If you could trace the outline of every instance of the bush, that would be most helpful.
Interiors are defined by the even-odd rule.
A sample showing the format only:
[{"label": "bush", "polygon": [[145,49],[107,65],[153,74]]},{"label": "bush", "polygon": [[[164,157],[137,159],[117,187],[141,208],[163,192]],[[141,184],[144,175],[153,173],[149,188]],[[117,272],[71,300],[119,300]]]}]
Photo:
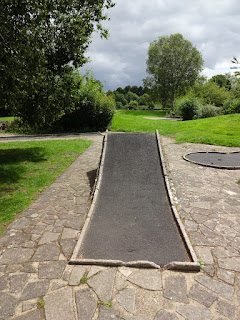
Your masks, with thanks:
[{"label": "bush", "polygon": [[176,108],[177,112],[182,118],[184,120],[192,120],[197,114],[198,108],[200,104],[198,99],[194,97],[185,97],[183,98],[177,102]]},{"label": "bush", "polygon": [[206,105],[201,105],[199,104],[197,111],[196,118],[204,118],[213,117],[217,116],[221,114],[221,112],[220,108],[213,105],[208,104]]},{"label": "bush", "polygon": [[226,101],[223,107],[223,113],[226,114],[240,113],[240,98],[236,99],[230,99]]},{"label": "bush", "polygon": [[81,85],[77,94],[76,94],[74,106],[69,110],[65,114],[56,125],[61,128],[65,131],[82,131],[105,130],[110,123],[112,119],[114,112],[116,106],[115,101],[112,96],[107,96],[102,89],[101,83],[93,78],[93,76],[85,78]]},{"label": "bush", "polygon": [[148,104],[148,108],[149,110],[153,110],[155,107],[154,103],[153,102],[149,102]]},{"label": "bush", "polygon": [[138,102],[135,100],[131,100],[133,101],[130,101],[128,105],[129,107],[129,109],[136,109],[138,106]]}]

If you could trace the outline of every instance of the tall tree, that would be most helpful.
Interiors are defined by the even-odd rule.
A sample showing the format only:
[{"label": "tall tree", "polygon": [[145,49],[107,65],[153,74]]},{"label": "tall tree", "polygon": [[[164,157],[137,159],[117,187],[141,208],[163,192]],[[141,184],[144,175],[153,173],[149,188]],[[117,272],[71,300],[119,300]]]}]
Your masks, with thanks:
[{"label": "tall tree", "polygon": [[[45,114],[53,110],[60,112],[56,102],[52,103],[54,90],[59,87],[59,84],[68,79],[73,69],[81,66],[87,61],[85,53],[91,40],[90,37],[95,30],[99,31],[102,37],[107,38],[108,33],[101,23],[108,18],[105,10],[113,6],[112,0],[36,0],[2,0],[0,3],[0,105],[7,105],[13,109],[16,114],[22,115],[22,112],[29,108],[35,115],[33,122],[39,110],[46,108]],[[62,89],[58,90],[59,100],[67,96],[67,91]],[[70,62],[72,67],[69,66]]]},{"label": "tall tree", "polygon": [[183,95],[194,83],[202,69],[203,63],[202,57],[199,51],[194,47],[190,41],[184,39],[181,34],[172,34],[174,35],[160,37],[158,40],[151,42],[148,52],[147,67],[147,71],[150,75],[143,81],[146,86],[151,88],[154,94],[160,101],[164,107],[168,106],[173,107],[174,101],[176,96]]}]

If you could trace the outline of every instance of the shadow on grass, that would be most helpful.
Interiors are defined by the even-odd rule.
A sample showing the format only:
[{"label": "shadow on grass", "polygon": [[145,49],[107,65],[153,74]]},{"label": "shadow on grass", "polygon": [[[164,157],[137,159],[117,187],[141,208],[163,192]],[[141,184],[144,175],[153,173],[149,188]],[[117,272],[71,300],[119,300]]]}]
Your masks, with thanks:
[{"label": "shadow on grass", "polygon": [[5,186],[7,187],[2,188],[1,185],[8,184],[16,183],[28,170],[28,162],[42,162],[48,160],[44,156],[44,148],[39,148],[35,147],[33,148],[28,148],[8,149],[4,149],[0,150],[0,191],[10,191],[11,187]]}]

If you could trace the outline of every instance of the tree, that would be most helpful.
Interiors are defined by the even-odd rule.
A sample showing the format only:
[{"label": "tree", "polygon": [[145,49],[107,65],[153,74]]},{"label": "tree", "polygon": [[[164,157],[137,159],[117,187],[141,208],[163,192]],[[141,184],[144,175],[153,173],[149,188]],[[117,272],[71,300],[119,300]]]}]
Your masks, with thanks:
[{"label": "tree", "polygon": [[218,74],[220,75],[216,75],[212,77],[209,81],[211,82],[215,82],[217,85],[217,86],[221,88],[222,87],[226,88],[227,90],[231,90],[231,82],[229,78],[231,77],[227,74],[225,75],[221,74]]},{"label": "tree", "polygon": [[[92,33],[96,30],[100,32],[102,37],[108,38],[107,30],[100,23],[108,18],[104,10],[113,6],[112,0],[102,0],[98,1],[88,0],[67,0],[63,1],[53,0],[36,1],[32,0],[16,1],[6,0],[0,2],[0,101],[0,105],[6,105],[24,120],[24,116],[28,111],[33,113],[32,121],[37,125],[47,120],[51,122],[62,114],[61,108],[53,98],[58,93],[58,101],[65,100],[66,106],[72,101],[66,101],[67,93],[64,89],[59,90],[59,82],[64,87],[63,82],[67,80],[66,87],[74,82],[69,79],[74,68],[82,66],[87,60],[84,55],[91,40]],[[40,111],[41,117],[37,117]],[[68,66],[71,62],[72,67]],[[53,119],[50,114],[54,115]]]},{"label": "tree", "polygon": [[203,60],[199,51],[192,45],[190,41],[184,39],[181,34],[172,34],[174,35],[160,37],[158,40],[151,42],[148,50],[147,69],[149,76],[144,80],[144,84],[151,89],[154,94],[154,96],[158,98],[164,107],[170,106],[172,108],[176,97],[182,95],[192,86],[193,86],[203,66]]},{"label": "tree", "polygon": [[227,100],[232,98],[232,92],[227,89],[223,86],[224,87],[219,87],[215,81],[209,81],[203,84],[197,84],[193,87],[193,91],[195,95],[201,99],[203,103],[208,104],[213,104],[218,107],[222,106]]}]

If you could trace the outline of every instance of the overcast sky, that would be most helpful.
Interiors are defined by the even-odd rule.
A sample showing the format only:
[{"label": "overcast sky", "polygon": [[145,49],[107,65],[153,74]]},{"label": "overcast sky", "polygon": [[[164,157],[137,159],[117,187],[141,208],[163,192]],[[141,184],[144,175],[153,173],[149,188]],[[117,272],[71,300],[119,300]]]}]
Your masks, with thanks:
[{"label": "overcast sky", "polygon": [[87,53],[91,61],[82,70],[89,68],[93,69],[95,78],[99,80],[105,84],[104,90],[113,90],[120,86],[124,88],[127,85],[142,85],[142,80],[146,75],[146,63],[148,48],[150,42],[157,39],[162,36],[166,36],[177,33],[181,33],[185,39],[190,40],[195,47],[201,52],[204,60],[203,75],[210,77],[216,74],[223,74],[230,71],[231,61],[233,56],[240,58],[240,5],[239,0],[124,0],[116,0],[116,6],[108,11],[108,16],[112,19],[104,24],[108,29],[110,34],[109,40],[101,39],[99,35],[94,34],[92,38],[92,42]]}]

